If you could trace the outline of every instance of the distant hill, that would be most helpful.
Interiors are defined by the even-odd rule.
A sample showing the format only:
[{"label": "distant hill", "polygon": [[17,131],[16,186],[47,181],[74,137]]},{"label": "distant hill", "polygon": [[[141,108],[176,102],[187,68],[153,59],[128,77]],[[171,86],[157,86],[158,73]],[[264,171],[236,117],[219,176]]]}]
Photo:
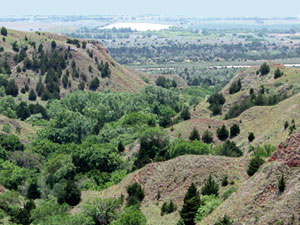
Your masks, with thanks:
[{"label": "distant hill", "polygon": [[[146,85],[144,81],[141,77],[141,73],[120,65],[109,56],[108,51],[101,46],[97,41],[93,41],[73,39],[60,35],[40,32],[21,32],[13,30],[8,30],[7,36],[0,35],[0,75],[8,80],[14,78],[19,90],[19,96],[24,100],[28,99],[30,88],[37,92],[36,88],[40,80],[44,87],[49,91],[48,96],[50,98],[64,97],[68,92],[72,92],[78,89],[82,89],[96,91],[103,91],[107,89],[114,91],[125,91],[136,92]],[[39,93],[38,101],[44,93]],[[22,87],[27,89],[25,91],[21,92]]]}]

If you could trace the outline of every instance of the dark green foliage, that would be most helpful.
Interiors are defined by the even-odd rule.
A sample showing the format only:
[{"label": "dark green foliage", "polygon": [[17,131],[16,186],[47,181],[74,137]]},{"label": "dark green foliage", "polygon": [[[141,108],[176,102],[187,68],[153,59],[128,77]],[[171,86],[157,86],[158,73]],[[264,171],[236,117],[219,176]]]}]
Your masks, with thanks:
[{"label": "dark green foliage", "polygon": [[184,120],[189,120],[191,117],[189,110],[189,108],[188,107],[184,107],[183,111],[181,112],[180,117]]},{"label": "dark green foliage", "polygon": [[31,101],[35,101],[37,97],[33,89],[31,89],[29,93],[29,95],[28,99]]},{"label": "dark green foliage", "polygon": [[88,42],[84,41],[82,43],[82,48],[85,49],[86,49],[86,45],[87,43]]},{"label": "dark green foliage", "polygon": [[274,79],[281,78],[279,77],[283,76],[284,73],[278,68],[277,68],[274,73]]},{"label": "dark green foliage", "polygon": [[207,130],[203,133],[202,138],[202,140],[203,142],[208,144],[213,142],[213,134],[208,130]]},{"label": "dark green foliage", "polygon": [[270,67],[266,62],[264,63],[260,66],[259,72],[260,70],[261,75],[267,75],[270,71]]},{"label": "dark green foliage", "polygon": [[63,87],[66,89],[68,86],[69,81],[68,80],[68,76],[65,74],[62,78]]},{"label": "dark green foliage", "polygon": [[91,80],[93,81],[91,81],[89,86],[90,90],[96,91],[99,86],[100,86],[100,82],[98,78],[96,77]]},{"label": "dark green foliage", "polygon": [[6,94],[9,95],[13,96],[14,97],[18,96],[18,86],[16,84],[14,79],[10,79],[5,89]]},{"label": "dark green foliage", "polygon": [[227,175],[223,177],[225,178],[222,179],[222,181],[221,185],[223,186],[227,186],[229,184],[228,180],[228,176]]},{"label": "dark green foliage", "polygon": [[289,127],[289,135],[291,135],[296,129],[295,121],[296,120],[292,119],[291,124]]},{"label": "dark green foliage", "polygon": [[225,215],[223,216],[225,217],[219,218],[219,220],[213,225],[232,225],[233,223],[229,216]]},{"label": "dark green foliage", "polygon": [[127,206],[141,205],[140,204],[144,198],[145,197],[144,192],[140,184],[136,182],[135,183],[127,187],[127,191],[128,195],[126,202],[127,200]]},{"label": "dark green foliage", "polygon": [[29,181],[29,185],[27,190],[26,197],[29,199],[34,199],[32,200],[40,198],[41,195],[38,184],[37,179],[33,179]]},{"label": "dark green foliage", "polygon": [[11,44],[12,46],[13,51],[18,52],[19,52],[19,47],[17,41],[16,41]]},{"label": "dark green foliage", "polygon": [[220,155],[230,157],[239,157],[243,155],[243,152],[236,146],[235,142],[227,140],[219,150],[219,152],[217,152],[217,155]]},{"label": "dark green foliage", "polygon": [[137,168],[141,168],[145,165],[154,161],[155,159],[164,148],[168,146],[169,142],[169,138],[164,131],[160,129],[155,127],[156,128],[150,128],[143,132],[140,137],[140,150],[134,163],[135,167]]},{"label": "dark green foliage", "polygon": [[248,141],[251,142],[255,139],[255,136],[253,132],[250,132],[248,136]]},{"label": "dark green foliage", "polygon": [[239,125],[237,124],[235,124],[231,126],[230,131],[230,138],[233,138],[239,135],[240,131]]},{"label": "dark green foliage", "polygon": [[7,32],[8,33],[6,28],[4,27],[2,27],[1,30],[1,35],[6,36],[7,36]]},{"label": "dark green foliage", "polygon": [[287,121],[285,121],[284,126],[285,131],[289,126],[289,122]]},{"label": "dark green foliage", "polygon": [[169,214],[176,211],[177,209],[177,205],[172,201],[168,202],[170,203],[163,203],[161,210],[161,216],[164,216],[165,214]]},{"label": "dark green foliage", "polygon": [[5,60],[1,63],[0,64],[0,73],[6,74],[10,75],[11,73],[11,69],[9,63],[8,64],[7,60]]},{"label": "dark green foliage", "polygon": [[36,86],[36,91],[38,96],[41,96],[43,93],[45,88],[43,82],[42,84],[41,78],[40,78]]},{"label": "dark green foliage", "polygon": [[46,101],[50,99],[51,97],[51,95],[47,88],[45,88],[42,93],[41,96],[41,100]]},{"label": "dark green foliage", "polygon": [[20,141],[18,137],[14,135],[10,135],[0,134],[0,145],[7,151],[23,151],[25,147]]},{"label": "dark green foliage", "polygon": [[74,206],[78,204],[80,202],[81,198],[81,192],[73,180],[68,180],[64,186],[62,190],[60,190],[57,197],[58,199],[58,203],[61,204],[66,203],[72,206]]},{"label": "dark green foliage", "polygon": [[175,80],[172,80],[167,78],[163,76],[159,76],[156,80],[156,85],[159,86],[164,87],[162,88],[167,88],[167,89],[172,87],[175,88],[177,87],[177,84]]},{"label": "dark green foliage", "polygon": [[55,41],[52,41],[51,44],[51,48],[54,50],[55,49],[57,45]]},{"label": "dark green foliage", "polygon": [[265,161],[261,158],[261,157],[257,156],[251,159],[247,170],[247,174],[250,176],[253,176],[258,170],[262,164],[264,164]]},{"label": "dark green foliage", "polygon": [[282,175],[280,179],[278,181],[278,188],[281,194],[282,193],[283,193],[286,187],[286,181],[284,175]]},{"label": "dark green foliage", "polygon": [[230,85],[229,93],[232,94],[236,93],[240,91],[242,87],[242,86],[240,78],[238,81],[233,82],[231,86]]},{"label": "dark green foliage", "polygon": [[229,135],[229,132],[226,127],[224,123],[222,127],[217,129],[217,136],[219,139],[219,140],[223,141],[227,139]]},{"label": "dark green foliage", "polygon": [[16,111],[16,113],[19,119],[20,118],[21,120],[25,120],[31,115],[29,107],[28,107],[26,102],[22,102],[17,106]]},{"label": "dark green foliage", "polygon": [[213,178],[212,178],[211,173],[206,181],[205,185],[203,186],[201,191],[202,195],[213,195],[218,196],[219,192],[219,186],[216,182]]},{"label": "dark green foliage", "polygon": [[28,225],[30,225],[32,221],[30,217],[31,217],[31,211],[36,208],[35,203],[31,200],[30,200],[25,203],[24,208],[20,208],[16,213],[11,219],[11,221],[17,224]]},{"label": "dark green foliage", "polygon": [[147,224],[147,220],[146,218],[140,210],[135,207],[128,207],[130,208],[126,208],[124,213],[120,216],[121,217],[112,223],[115,225],[145,225]]},{"label": "dark green foliage", "polygon": [[104,65],[103,62],[100,63],[102,64],[98,64],[98,69],[101,73],[101,77],[103,78],[110,77],[111,73],[108,62],[107,61]]},{"label": "dark green foliage", "polygon": [[124,147],[122,142],[119,142],[118,145],[118,150],[119,152],[123,152],[125,149],[125,147]]},{"label": "dark green foliage", "polygon": [[181,212],[180,210],[180,215],[185,225],[195,225],[194,219],[198,210],[198,209],[202,203],[198,192],[196,187],[193,182],[187,191],[187,192],[184,198],[184,202],[182,208]]},{"label": "dark green foliage", "polygon": [[208,98],[208,102],[210,103],[209,109],[213,112],[213,115],[217,115],[222,114],[222,106],[225,102],[226,100],[223,95],[222,93],[217,93],[213,95],[212,95]]},{"label": "dark green foliage", "polygon": [[191,141],[196,140],[200,141],[200,135],[197,129],[194,127],[189,137],[189,138]]}]

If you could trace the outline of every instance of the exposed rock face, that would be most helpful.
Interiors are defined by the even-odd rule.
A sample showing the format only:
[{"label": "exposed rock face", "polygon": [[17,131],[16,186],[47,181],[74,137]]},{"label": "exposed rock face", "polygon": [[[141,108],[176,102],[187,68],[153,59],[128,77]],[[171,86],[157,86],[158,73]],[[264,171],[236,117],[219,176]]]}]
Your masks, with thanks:
[{"label": "exposed rock face", "polygon": [[282,162],[290,167],[300,167],[300,130],[297,131],[297,132],[292,135],[279,145],[277,150],[274,152],[269,161],[278,161]]}]

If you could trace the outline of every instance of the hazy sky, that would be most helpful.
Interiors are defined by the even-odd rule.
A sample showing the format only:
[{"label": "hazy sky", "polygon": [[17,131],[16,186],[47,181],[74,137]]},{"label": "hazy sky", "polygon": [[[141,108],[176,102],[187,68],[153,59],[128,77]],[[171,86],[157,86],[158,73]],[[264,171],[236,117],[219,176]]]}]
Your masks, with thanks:
[{"label": "hazy sky", "polygon": [[294,17],[300,15],[300,0],[178,0],[146,0],[87,0],[7,0],[1,0],[1,12],[0,16],[15,15],[86,15],[90,14],[107,15],[136,15],[150,13],[150,14],[195,16],[200,17],[252,17],[256,16],[263,17]]}]

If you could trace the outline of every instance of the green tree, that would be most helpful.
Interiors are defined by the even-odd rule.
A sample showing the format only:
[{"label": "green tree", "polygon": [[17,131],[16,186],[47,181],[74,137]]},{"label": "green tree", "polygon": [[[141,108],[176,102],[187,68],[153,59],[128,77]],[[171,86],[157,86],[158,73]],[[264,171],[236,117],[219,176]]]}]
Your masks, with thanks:
[{"label": "green tree", "polygon": [[52,41],[51,44],[51,48],[54,49],[55,49],[57,45],[55,41]]},{"label": "green tree", "polygon": [[39,189],[38,183],[36,177],[35,179],[31,179],[29,182],[29,185],[27,191],[27,195],[26,193],[27,198],[35,200],[34,199],[40,198],[41,194],[40,190]]},{"label": "green tree", "polygon": [[261,75],[267,75],[270,71],[270,67],[265,61],[260,67],[259,72],[260,70]]},{"label": "green tree", "polygon": [[57,198],[58,198],[58,203],[61,204],[66,203],[72,206],[74,206],[78,204],[80,202],[81,198],[81,192],[73,180],[68,180],[64,185],[63,189],[59,191]]},{"label": "green tree", "polygon": [[189,120],[191,117],[189,110],[189,108],[188,107],[184,107],[184,108],[180,115],[183,120]]},{"label": "green tree", "polygon": [[147,223],[146,217],[145,217],[141,211],[133,207],[128,207],[130,208],[126,208],[125,210],[120,217],[120,218],[115,221],[112,222],[111,225],[146,225]]},{"label": "green tree", "polygon": [[283,72],[278,68],[277,68],[274,73],[274,79],[280,78],[283,74]]},{"label": "green tree", "polygon": [[1,30],[1,35],[6,36],[7,36],[7,32],[8,33],[6,28],[4,27],[2,27]]},{"label": "green tree", "polygon": [[217,129],[217,136],[219,139],[219,140],[223,141],[227,139],[229,135],[229,133],[225,125],[224,123],[222,127]]},{"label": "green tree", "polygon": [[28,99],[31,101],[35,101],[37,97],[33,89],[31,89],[29,93]]},{"label": "green tree", "polygon": [[203,186],[201,191],[202,195],[213,195],[218,196],[219,189],[219,185],[216,182],[213,178],[212,178],[211,173],[206,181],[205,185]]},{"label": "green tree", "polygon": [[193,182],[187,191],[187,192],[184,198],[184,202],[183,204],[181,212],[180,210],[180,215],[185,225],[195,225],[194,219],[198,210],[198,209],[202,203],[198,192],[196,187],[194,183]]},{"label": "green tree", "polygon": [[144,192],[140,184],[136,182],[131,185],[130,184],[127,188],[128,197],[127,198],[127,206],[131,206],[138,205],[143,201],[144,197],[145,197]]},{"label": "green tree", "polygon": [[233,138],[239,135],[240,131],[239,125],[237,124],[235,124],[231,126],[230,131],[230,138]]},{"label": "green tree", "polygon": [[261,158],[261,157],[257,156],[251,159],[247,170],[247,174],[250,176],[253,176],[258,170],[262,164],[264,164],[265,161]]},{"label": "green tree", "polygon": [[20,118],[21,120],[25,120],[31,115],[29,107],[28,107],[26,102],[22,102],[17,106],[16,111],[16,113],[19,119]]},{"label": "green tree", "polygon": [[284,175],[282,175],[280,179],[278,181],[278,188],[281,194],[282,193],[283,193],[285,189],[286,185],[286,183]]},{"label": "green tree", "polygon": [[197,129],[194,127],[189,137],[189,138],[191,141],[195,140],[199,140],[200,142],[200,135]]},{"label": "green tree", "polygon": [[222,186],[227,186],[229,184],[228,180],[228,176],[226,174],[222,180]]},{"label": "green tree", "polygon": [[91,80],[93,81],[91,81],[89,86],[90,90],[96,91],[100,84],[100,82],[98,78],[96,77]]},{"label": "green tree", "polygon": [[208,144],[213,142],[213,135],[209,130],[205,130],[205,131],[202,136],[202,140],[203,142]]},{"label": "green tree", "polygon": [[238,81],[233,82],[231,86],[230,85],[229,93],[232,94],[236,93],[240,91],[242,87],[242,86],[240,78]]},{"label": "green tree", "polygon": [[5,89],[6,94],[9,95],[13,96],[14,97],[18,96],[18,86],[16,84],[14,79],[10,79]]},{"label": "green tree", "polygon": [[248,137],[248,141],[251,142],[255,139],[255,136],[253,132],[249,133]]},{"label": "green tree", "polygon": [[118,144],[118,150],[119,152],[123,152],[125,149],[125,148],[122,142],[120,141]]}]

